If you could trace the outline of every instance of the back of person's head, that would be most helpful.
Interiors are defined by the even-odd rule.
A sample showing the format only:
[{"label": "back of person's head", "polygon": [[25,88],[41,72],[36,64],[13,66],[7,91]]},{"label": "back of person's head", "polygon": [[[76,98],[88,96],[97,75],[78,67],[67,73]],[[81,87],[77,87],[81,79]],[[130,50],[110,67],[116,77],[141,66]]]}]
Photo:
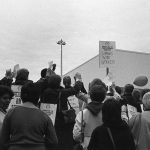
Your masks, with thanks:
[{"label": "back of person's head", "polygon": [[113,97],[108,97],[110,98],[107,98],[103,105],[102,110],[102,119],[104,124],[109,125],[118,125],[116,124],[121,122],[121,105],[119,101],[115,101],[117,100]]},{"label": "back of person's head", "polygon": [[96,101],[101,103],[102,102],[103,102],[106,96],[106,89],[101,85],[96,85],[92,86],[92,88],[90,90],[90,95],[91,101]]},{"label": "back of person's head", "polygon": [[142,101],[144,109],[145,110],[150,110],[150,92],[147,92],[143,97]]},{"label": "back of person's head", "polygon": [[96,85],[100,85],[104,87],[106,89],[107,89],[105,84],[101,79],[97,78],[93,79],[89,84],[89,92],[91,88]]},{"label": "back of person's head", "polygon": [[132,93],[133,98],[137,101],[139,101],[141,96],[141,94],[139,90],[138,89],[134,89]]},{"label": "back of person's head", "polygon": [[35,83],[29,82],[31,83],[27,83],[22,87],[21,92],[21,98],[24,104],[26,102],[31,102],[36,105],[37,105],[37,104],[39,100],[40,95],[40,91],[38,87],[37,87]]},{"label": "back of person's head", "polygon": [[58,89],[60,87],[61,81],[61,77],[58,75],[52,75],[48,77],[48,87],[54,89]]},{"label": "back of person's head", "polygon": [[23,68],[24,69],[19,69],[17,72],[16,80],[20,80],[24,81],[28,80],[29,72],[28,70]]},{"label": "back of person's head", "polygon": [[14,95],[13,91],[7,86],[1,85],[0,86],[0,97],[1,97],[6,94],[8,94],[10,97],[11,100]]},{"label": "back of person's head", "polygon": [[146,88],[147,89],[143,89],[141,92],[141,100],[145,94],[149,92],[150,92],[150,89]]},{"label": "back of person's head", "polygon": [[47,69],[48,68],[45,68],[41,70],[41,77],[44,78],[46,77]]},{"label": "back of person's head", "polygon": [[63,83],[65,87],[67,87],[71,86],[71,77],[69,76],[65,76],[63,79]]},{"label": "back of person's head", "polygon": [[133,90],[134,90],[134,86],[131,84],[126,84],[124,88],[124,93],[127,94],[132,94]]}]

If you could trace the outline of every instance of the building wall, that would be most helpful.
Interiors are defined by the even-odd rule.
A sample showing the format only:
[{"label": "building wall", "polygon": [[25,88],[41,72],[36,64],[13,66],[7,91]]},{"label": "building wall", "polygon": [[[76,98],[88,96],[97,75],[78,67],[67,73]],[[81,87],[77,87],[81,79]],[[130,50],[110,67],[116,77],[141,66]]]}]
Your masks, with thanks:
[{"label": "building wall", "polygon": [[[110,72],[112,72],[113,76],[113,80],[115,81],[116,85],[123,86],[128,83],[133,83],[134,79],[138,76],[142,75],[146,75],[150,80],[150,54],[148,53],[144,53],[136,52],[121,50],[116,50],[116,65],[113,67],[109,68]],[[77,72],[81,73],[83,81],[85,85],[86,89],[88,89],[88,84],[95,78],[99,78],[103,80],[105,78],[106,74],[106,68],[99,68],[99,55],[96,56],[78,67],[67,73],[64,75],[68,75],[72,77],[72,83],[74,79],[73,78],[76,72]],[[150,87],[150,86],[149,82],[145,87],[141,87],[143,88],[148,87]]]}]

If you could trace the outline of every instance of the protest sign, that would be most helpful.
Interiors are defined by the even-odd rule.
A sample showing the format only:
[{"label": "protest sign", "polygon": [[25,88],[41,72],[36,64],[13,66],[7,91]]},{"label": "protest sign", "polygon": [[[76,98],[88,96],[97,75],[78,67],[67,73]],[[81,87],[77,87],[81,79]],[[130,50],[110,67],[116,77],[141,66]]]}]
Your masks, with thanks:
[{"label": "protest sign", "polygon": [[17,74],[17,70],[18,71],[20,67],[19,68],[19,64],[16,64],[14,67],[13,71],[13,75],[16,79]]},{"label": "protest sign", "polygon": [[53,126],[55,124],[56,112],[57,108],[57,104],[51,104],[45,103],[41,103],[40,108],[40,109],[50,117],[53,123]]},{"label": "protest sign", "polygon": [[114,65],[115,63],[115,52],[116,46],[115,42],[111,41],[99,41],[99,66],[102,67],[109,67]]},{"label": "protest sign", "polygon": [[[68,96],[68,100],[72,108],[75,110],[76,114],[78,114],[79,110],[80,112],[79,107],[79,101],[77,97],[75,96],[70,96],[69,98]],[[69,104],[68,107],[69,109]]]},{"label": "protest sign", "polygon": [[127,105],[128,116],[130,120],[131,118],[131,117],[136,115],[137,113],[137,109],[135,107],[128,104]]},{"label": "protest sign", "polygon": [[9,105],[8,109],[12,108],[16,106],[20,106],[22,104],[21,95],[21,90],[22,86],[20,85],[12,85],[11,88],[14,93],[14,96]]}]

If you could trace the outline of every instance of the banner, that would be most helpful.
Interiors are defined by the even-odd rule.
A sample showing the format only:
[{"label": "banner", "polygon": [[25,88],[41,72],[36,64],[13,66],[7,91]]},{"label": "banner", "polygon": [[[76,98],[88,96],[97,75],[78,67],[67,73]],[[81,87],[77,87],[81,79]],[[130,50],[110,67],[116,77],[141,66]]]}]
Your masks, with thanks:
[{"label": "banner", "polygon": [[41,103],[40,107],[40,111],[41,110],[48,115],[51,119],[53,123],[53,126],[55,124],[56,112],[57,108],[57,104],[51,104],[45,103]]},{"label": "banner", "polygon": [[12,85],[11,88],[14,94],[14,96],[9,105],[8,109],[12,108],[16,106],[20,106],[22,104],[21,95],[21,90],[22,86],[20,85]]},{"label": "banner", "polygon": [[116,45],[114,41],[99,41],[99,66],[102,67],[109,67],[115,65],[115,53]]},{"label": "banner", "polygon": [[[78,114],[79,110],[80,112],[79,105],[79,101],[77,97],[75,96],[71,96],[67,98],[69,99],[68,100],[72,108],[75,110],[76,114]],[[70,108],[69,104],[68,103],[68,108]]]}]

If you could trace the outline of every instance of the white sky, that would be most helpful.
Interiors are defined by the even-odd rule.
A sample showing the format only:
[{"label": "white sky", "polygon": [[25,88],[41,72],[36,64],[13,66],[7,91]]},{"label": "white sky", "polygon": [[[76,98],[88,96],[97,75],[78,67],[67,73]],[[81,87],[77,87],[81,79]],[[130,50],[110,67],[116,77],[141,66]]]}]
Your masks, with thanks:
[{"label": "white sky", "polygon": [[134,50],[139,51],[150,52],[149,48],[150,46],[150,33],[149,29],[150,25],[150,0],[0,0],[0,53],[1,51],[0,60],[0,77],[3,77],[6,69],[13,68],[14,65],[19,63],[21,67],[30,69],[30,79],[34,80],[34,81],[40,78],[40,70],[43,68],[48,67],[48,61],[53,60],[57,65],[57,73],[60,73],[60,46],[55,43],[62,38],[67,44],[63,48],[63,64],[64,68],[63,72],[65,73],[70,70],[98,54],[98,44],[99,40],[109,40],[116,41],[116,45],[118,49]]}]

